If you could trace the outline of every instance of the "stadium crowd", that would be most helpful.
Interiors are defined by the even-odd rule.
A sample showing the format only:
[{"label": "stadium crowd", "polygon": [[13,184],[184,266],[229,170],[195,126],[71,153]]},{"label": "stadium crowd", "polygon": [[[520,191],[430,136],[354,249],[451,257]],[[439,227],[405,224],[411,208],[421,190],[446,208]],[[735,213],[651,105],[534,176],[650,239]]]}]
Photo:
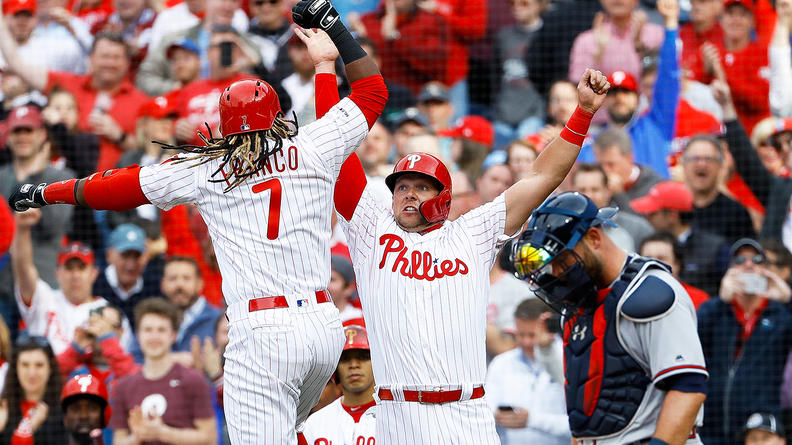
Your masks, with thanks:
[{"label": "stadium crowd", "polygon": [[[625,250],[660,259],[671,266],[698,309],[699,331],[709,373],[702,438],[706,444],[770,443],[792,428],[792,177],[792,0],[333,0],[344,21],[381,68],[390,96],[385,112],[357,151],[369,180],[386,201],[392,199],[384,181],[395,160],[414,151],[433,153],[452,169],[452,219],[493,199],[526,174],[545,145],[558,135],[577,104],[576,82],[586,67],[606,72],[612,88],[585,142],[579,161],[559,191],[578,190],[600,205],[620,207],[608,234]],[[197,132],[219,135],[218,96],[230,82],[253,77],[267,80],[278,92],[283,110],[303,124],[316,120],[313,62],[290,21],[291,0],[3,0],[0,28],[0,258],[0,443],[61,444],[103,428],[104,443],[224,443],[222,363],[227,334],[221,279],[207,227],[195,209],[184,205],[163,212],[150,204],[125,213],[56,206],[14,214],[4,202],[17,184],[61,181],[112,168],[159,163],[173,154],[157,143],[203,144]],[[529,283],[514,278],[507,245],[492,270],[486,341],[489,363],[486,390],[503,444],[569,444],[558,318],[533,296]],[[335,228],[329,291],[346,324],[365,326],[344,235]],[[78,412],[69,385],[96,388],[92,406],[105,414]],[[320,408],[341,395],[341,382],[330,381]],[[350,89],[345,79],[338,75],[342,95]],[[374,400],[354,393],[361,404]]]}]

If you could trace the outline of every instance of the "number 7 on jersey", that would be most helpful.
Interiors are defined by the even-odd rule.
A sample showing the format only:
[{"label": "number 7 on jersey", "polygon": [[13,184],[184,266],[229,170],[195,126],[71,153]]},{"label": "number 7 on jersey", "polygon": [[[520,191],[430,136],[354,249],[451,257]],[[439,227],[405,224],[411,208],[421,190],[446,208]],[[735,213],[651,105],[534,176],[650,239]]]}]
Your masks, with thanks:
[{"label": "number 7 on jersey", "polygon": [[277,239],[279,231],[279,225],[282,187],[279,179],[274,178],[255,185],[251,188],[254,193],[260,193],[269,190],[271,191],[269,206],[269,210],[267,232],[267,238],[271,240]]}]

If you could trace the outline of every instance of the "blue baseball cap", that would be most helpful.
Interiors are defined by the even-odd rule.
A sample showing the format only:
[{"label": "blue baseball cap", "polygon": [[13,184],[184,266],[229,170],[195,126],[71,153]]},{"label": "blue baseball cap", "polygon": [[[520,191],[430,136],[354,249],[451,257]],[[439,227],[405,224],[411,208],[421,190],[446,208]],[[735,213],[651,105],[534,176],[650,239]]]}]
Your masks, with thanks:
[{"label": "blue baseball cap", "polygon": [[197,44],[193,40],[186,38],[181,38],[171,43],[166,50],[166,55],[167,59],[170,59],[172,55],[172,51],[177,48],[185,49],[186,50],[192,52],[200,57],[200,50]]},{"label": "blue baseball cap", "polygon": [[136,251],[142,254],[145,250],[145,234],[142,228],[130,223],[120,225],[111,233],[110,238],[109,247],[113,248],[120,253],[128,251]]}]

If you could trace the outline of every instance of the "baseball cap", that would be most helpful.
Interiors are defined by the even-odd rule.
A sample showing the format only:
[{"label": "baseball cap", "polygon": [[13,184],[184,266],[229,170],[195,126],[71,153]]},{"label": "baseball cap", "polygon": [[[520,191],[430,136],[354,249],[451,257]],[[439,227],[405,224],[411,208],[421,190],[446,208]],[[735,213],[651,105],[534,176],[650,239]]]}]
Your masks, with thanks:
[{"label": "baseball cap", "polygon": [[610,74],[607,79],[611,86],[610,89],[612,91],[616,89],[622,89],[637,93],[638,91],[638,85],[636,80],[634,76],[629,73],[624,71],[618,70]]},{"label": "baseball cap", "polygon": [[450,102],[450,94],[448,89],[440,83],[432,82],[425,85],[418,96],[418,103],[423,103],[429,101],[435,101]]},{"label": "baseball cap", "polygon": [[505,150],[495,150],[486,156],[482,163],[482,172],[487,170],[492,166],[497,165],[501,165],[506,164],[508,156]]},{"label": "baseball cap", "polygon": [[166,56],[169,60],[171,58],[173,50],[177,48],[184,49],[193,53],[200,56],[200,50],[196,43],[192,40],[185,37],[175,41],[169,45],[166,51]]},{"label": "baseball cap", "polygon": [[653,186],[645,196],[635,199],[630,202],[630,206],[637,212],[643,214],[648,214],[663,210],[670,210],[684,212],[689,212],[693,210],[693,195],[684,184],[674,181],[664,181]]},{"label": "baseball cap", "polygon": [[755,240],[750,238],[741,238],[732,244],[731,248],[730,246],[729,257],[731,258],[735,256],[739,250],[745,247],[750,247],[756,250],[759,255],[765,256],[765,251],[761,244]]},{"label": "baseball cap", "polygon": [[38,129],[43,127],[43,121],[40,112],[37,107],[29,105],[25,105],[13,109],[7,119],[8,132],[13,131],[18,128],[25,128]]},{"label": "baseball cap", "polygon": [[777,119],[776,126],[773,135],[787,131],[792,131],[792,118],[783,118]]},{"label": "baseball cap", "polygon": [[409,107],[402,112],[394,116],[390,121],[391,131],[394,131],[407,122],[413,122],[428,129],[430,125],[428,118],[415,107]]},{"label": "baseball cap", "polygon": [[753,413],[748,418],[744,426],[743,435],[744,437],[750,430],[763,430],[775,434],[784,438],[785,434],[782,423],[778,421],[774,415],[769,413]]},{"label": "baseball cap", "polygon": [[61,266],[71,259],[76,258],[88,265],[93,265],[95,260],[93,250],[86,244],[79,242],[71,242],[61,248],[58,254],[57,261],[58,266]]},{"label": "baseball cap", "polygon": [[14,15],[20,12],[25,11],[29,12],[34,15],[35,15],[37,9],[36,0],[7,0],[3,2],[3,13],[6,15]]},{"label": "baseball cap", "polygon": [[144,103],[138,111],[138,117],[148,117],[158,119],[178,114],[178,113],[173,100],[171,100],[166,96],[157,96]]},{"label": "baseball cap", "polygon": [[438,131],[438,135],[447,137],[468,139],[486,146],[491,147],[494,142],[495,133],[493,125],[485,118],[478,116],[471,115],[465,117],[458,121],[454,127],[449,129]]},{"label": "baseball cap", "polygon": [[735,4],[739,4],[746,8],[753,13],[754,7],[753,1],[749,0],[726,0],[724,3],[724,8],[727,8]]},{"label": "baseball cap", "polygon": [[145,233],[141,228],[133,224],[128,223],[120,225],[111,233],[110,238],[109,247],[114,248],[117,252],[136,251],[142,253],[145,249]]},{"label": "baseball cap", "polygon": [[331,266],[332,270],[340,274],[346,283],[351,283],[355,281],[354,269],[350,261],[346,258],[342,256],[338,255],[331,255]]}]

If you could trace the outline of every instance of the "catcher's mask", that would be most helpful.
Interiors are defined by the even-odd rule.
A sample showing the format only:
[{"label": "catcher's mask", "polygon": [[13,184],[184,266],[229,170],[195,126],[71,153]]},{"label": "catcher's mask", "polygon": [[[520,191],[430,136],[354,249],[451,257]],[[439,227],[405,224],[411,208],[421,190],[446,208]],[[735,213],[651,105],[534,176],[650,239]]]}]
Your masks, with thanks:
[{"label": "catcher's mask", "polygon": [[585,307],[594,302],[597,288],[593,279],[586,271],[584,261],[573,249],[589,229],[604,224],[615,226],[610,220],[619,209],[612,207],[598,208],[591,199],[578,192],[565,192],[549,199],[533,212],[528,224],[528,229],[512,247],[511,258],[517,277],[529,281],[535,294],[560,314],[565,314],[576,308]]}]

